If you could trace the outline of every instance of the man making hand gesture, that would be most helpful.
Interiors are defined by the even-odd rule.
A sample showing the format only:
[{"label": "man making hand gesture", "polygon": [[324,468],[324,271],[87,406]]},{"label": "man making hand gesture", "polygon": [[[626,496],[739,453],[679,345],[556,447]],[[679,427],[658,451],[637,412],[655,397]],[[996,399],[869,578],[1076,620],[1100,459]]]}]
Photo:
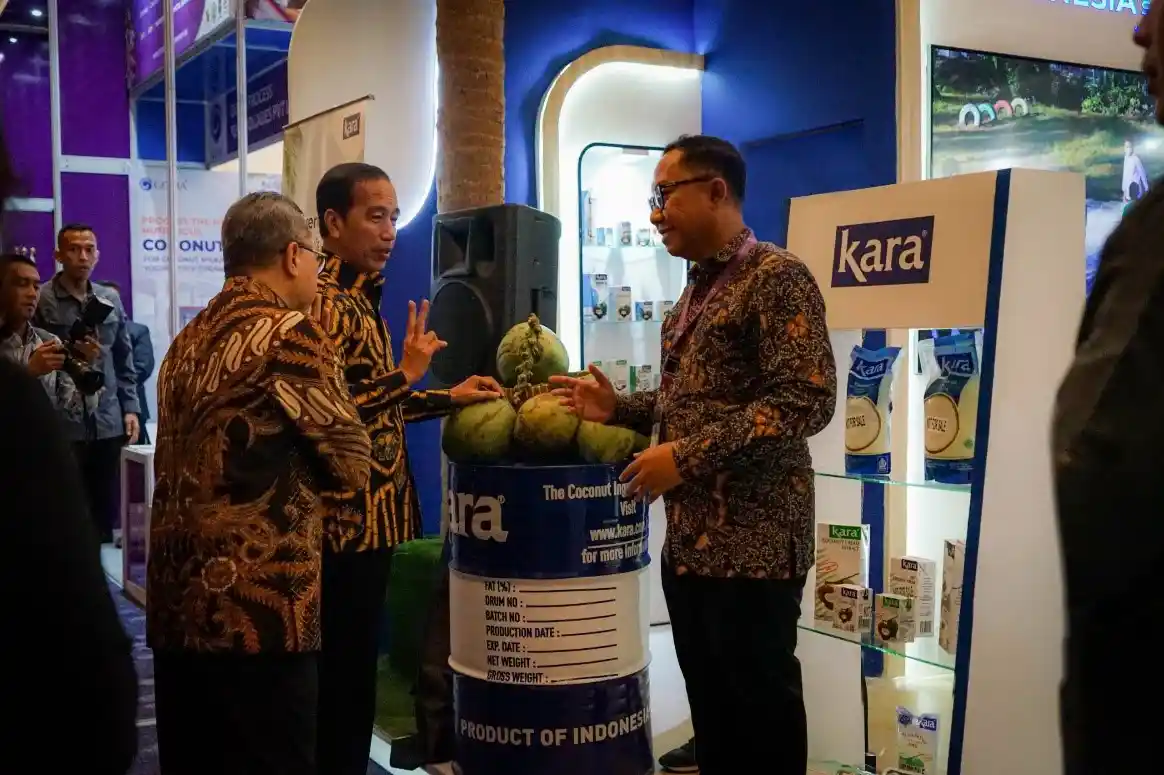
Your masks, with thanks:
[{"label": "man making hand gesture", "polygon": [[447,415],[456,406],[499,397],[502,389],[491,377],[473,377],[449,391],[413,389],[426,375],[433,355],[447,344],[427,328],[429,301],[411,302],[399,368],[393,361],[390,333],[379,312],[384,281],[382,272],[396,240],[397,195],[387,174],[371,165],[350,162],[330,169],[317,186],[316,203],[324,249],[315,314],[343,356],[346,381],[372,442],[370,481],[365,488],[328,494],[322,589],[322,653],[319,665],[318,770],[329,775],[365,775],[374,718],[380,613],[386,594],[393,546],[422,536],[419,504],[407,458],[404,423]]}]

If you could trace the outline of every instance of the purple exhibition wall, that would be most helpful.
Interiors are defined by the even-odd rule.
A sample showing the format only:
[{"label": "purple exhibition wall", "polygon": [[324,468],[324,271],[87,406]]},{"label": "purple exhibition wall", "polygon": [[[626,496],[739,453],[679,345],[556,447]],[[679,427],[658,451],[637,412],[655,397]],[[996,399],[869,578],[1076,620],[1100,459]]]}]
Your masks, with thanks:
[{"label": "purple exhibition wall", "polygon": [[129,217],[129,189],[126,176],[64,173],[62,177],[62,218],[64,223],[84,223],[94,227],[101,257],[93,275],[95,279],[116,282],[122,290],[123,302],[132,317],[132,301],[129,248],[131,239]]},{"label": "purple exhibition wall", "polygon": [[[65,155],[125,158],[129,156],[128,98],[125,79],[125,8],[119,0],[60,0],[62,150]],[[20,197],[52,198],[52,157],[47,34],[19,33],[15,44],[0,39],[0,100],[6,139],[23,184]],[[103,257],[96,274],[100,278],[121,283],[127,304],[131,303],[129,257],[130,251],[128,185],[125,176],[62,174],[62,221],[84,221],[97,229]],[[5,218],[6,244],[36,247],[42,276],[52,275],[54,238],[51,213],[12,213]]]},{"label": "purple exhibition wall", "polygon": [[0,66],[0,113],[3,117],[5,136],[21,184],[17,194],[23,197],[52,198],[52,153],[50,112],[49,63],[47,37],[18,35],[14,44],[6,36],[0,41],[0,52],[3,56]]},{"label": "purple exhibition wall", "polygon": [[52,247],[54,238],[52,213],[36,212],[6,212],[4,216],[4,244],[6,248],[14,248],[19,246],[36,247],[37,266],[42,278],[49,278],[54,270],[54,265]]},{"label": "purple exhibition wall", "polygon": [[127,158],[129,154],[129,104],[125,78],[126,51],[125,32],[125,8],[120,0],[59,0],[61,24],[60,36],[62,151],[67,155]]}]

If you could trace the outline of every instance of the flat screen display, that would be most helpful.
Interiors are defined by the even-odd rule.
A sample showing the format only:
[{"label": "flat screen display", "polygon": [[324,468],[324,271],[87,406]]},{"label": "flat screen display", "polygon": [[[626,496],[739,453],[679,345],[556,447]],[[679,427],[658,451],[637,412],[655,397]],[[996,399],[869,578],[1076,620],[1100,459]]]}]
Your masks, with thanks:
[{"label": "flat screen display", "polygon": [[1154,120],[1153,104],[1143,74],[980,52],[933,47],[931,66],[931,178],[1016,167],[1080,172],[1086,177],[1086,288],[1091,289],[1103,244],[1130,205],[1143,196],[1164,169],[1164,143]]}]

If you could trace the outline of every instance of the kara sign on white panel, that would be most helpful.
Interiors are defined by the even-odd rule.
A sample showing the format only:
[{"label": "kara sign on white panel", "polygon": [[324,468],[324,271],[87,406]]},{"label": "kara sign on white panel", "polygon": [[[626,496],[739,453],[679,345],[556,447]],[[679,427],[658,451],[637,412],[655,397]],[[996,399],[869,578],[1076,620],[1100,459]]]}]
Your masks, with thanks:
[{"label": "kara sign on white panel", "polygon": [[928,283],[934,224],[934,216],[919,217],[837,227],[832,282],[832,287],[850,287]]},{"label": "kara sign on white panel", "polygon": [[788,248],[809,266],[819,283],[827,305],[829,327],[835,329],[890,328],[967,328],[983,325],[997,174],[993,172],[794,199],[791,206]]}]

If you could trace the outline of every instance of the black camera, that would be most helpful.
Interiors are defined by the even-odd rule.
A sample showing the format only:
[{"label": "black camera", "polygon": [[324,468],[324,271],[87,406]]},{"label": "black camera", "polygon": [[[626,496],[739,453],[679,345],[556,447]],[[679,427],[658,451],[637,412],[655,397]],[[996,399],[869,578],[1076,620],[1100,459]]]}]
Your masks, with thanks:
[{"label": "black camera", "polygon": [[81,316],[72,323],[65,344],[65,361],[62,368],[74,382],[78,390],[87,395],[97,394],[104,386],[105,380],[103,372],[88,365],[83,354],[78,348],[78,344],[91,336],[96,336],[97,327],[103,323],[114,310],[114,306],[95,296],[91,296],[82,307]]}]

